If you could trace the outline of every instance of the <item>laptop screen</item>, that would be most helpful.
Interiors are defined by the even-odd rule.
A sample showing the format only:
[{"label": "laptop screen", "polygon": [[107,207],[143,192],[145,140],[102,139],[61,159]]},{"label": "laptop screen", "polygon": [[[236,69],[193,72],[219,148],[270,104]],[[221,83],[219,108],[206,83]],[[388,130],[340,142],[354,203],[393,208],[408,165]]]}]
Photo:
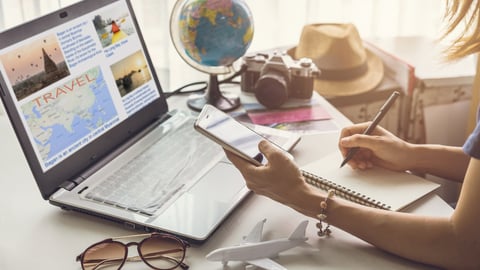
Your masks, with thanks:
[{"label": "laptop screen", "polygon": [[[168,110],[151,62],[145,47],[132,10],[128,1],[84,1],[0,34],[0,66],[2,93],[2,99],[35,175],[47,175],[60,164],[71,160],[69,165],[73,172],[60,169],[52,175],[64,178],[73,177],[83,169],[105,154],[152,120]],[[116,130],[114,135],[108,136],[108,142],[100,143],[105,135],[112,134]]]}]

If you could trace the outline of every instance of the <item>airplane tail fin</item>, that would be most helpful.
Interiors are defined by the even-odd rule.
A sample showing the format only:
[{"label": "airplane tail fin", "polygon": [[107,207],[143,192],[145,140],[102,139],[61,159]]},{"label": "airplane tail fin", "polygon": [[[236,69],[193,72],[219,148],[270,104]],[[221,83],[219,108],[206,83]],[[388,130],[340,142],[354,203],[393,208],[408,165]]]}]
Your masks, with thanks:
[{"label": "airplane tail fin", "polygon": [[306,240],[307,238],[305,237],[306,229],[306,228],[308,224],[308,220],[304,220],[306,221],[301,222],[290,236],[288,239],[291,240]]},{"label": "airplane tail fin", "polygon": [[243,237],[243,243],[256,243],[261,241],[262,240],[262,236],[263,226],[266,221],[266,219],[262,219],[264,220],[259,221],[248,235]]}]

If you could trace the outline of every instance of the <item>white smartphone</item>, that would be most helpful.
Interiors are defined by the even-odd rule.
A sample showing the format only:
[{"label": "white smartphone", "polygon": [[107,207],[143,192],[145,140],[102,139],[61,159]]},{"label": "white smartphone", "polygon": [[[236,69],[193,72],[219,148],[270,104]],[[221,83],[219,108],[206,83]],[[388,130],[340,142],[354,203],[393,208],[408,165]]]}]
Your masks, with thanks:
[{"label": "white smartphone", "polygon": [[[292,159],[294,158],[284,149],[267,138],[256,132],[254,130],[239,122],[229,115],[211,105],[205,105],[199,115],[194,124],[196,130],[220,145],[224,148],[236,154],[255,165],[259,166],[267,163],[267,161],[263,154],[259,152],[258,145],[261,140],[267,140],[271,142],[285,153],[285,155]],[[294,139],[298,141],[295,137]]]}]

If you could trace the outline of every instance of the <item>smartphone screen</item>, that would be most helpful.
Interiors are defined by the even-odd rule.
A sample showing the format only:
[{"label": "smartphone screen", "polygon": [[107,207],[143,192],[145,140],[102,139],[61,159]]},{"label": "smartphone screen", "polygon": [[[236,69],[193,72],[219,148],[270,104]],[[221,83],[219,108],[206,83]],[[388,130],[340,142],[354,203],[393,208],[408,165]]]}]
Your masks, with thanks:
[{"label": "smartphone screen", "polygon": [[236,153],[252,162],[255,161],[256,165],[265,164],[267,161],[258,149],[258,145],[261,140],[265,140],[265,138],[251,129],[245,126],[227,114],[211,106],[205,107],[200,114],[195,124],[196,129],[208,137],[220,144],[225,148]]}]

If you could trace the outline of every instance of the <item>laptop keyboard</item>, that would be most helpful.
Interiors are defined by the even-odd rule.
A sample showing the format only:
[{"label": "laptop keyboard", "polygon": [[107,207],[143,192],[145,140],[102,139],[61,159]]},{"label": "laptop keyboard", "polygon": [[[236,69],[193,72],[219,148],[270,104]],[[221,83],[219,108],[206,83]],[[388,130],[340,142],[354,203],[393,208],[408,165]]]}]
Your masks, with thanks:
[{"label": "laptop keyboard", "polygon": [[206,168],[221,159],[223,152],[222,148],[212,142],[193,129],[193,120],[189,120],[172,132],[168,133],[146,150],[96,186],[92,187],[90,191],[85,194],[85,198],[142,214],[153,215],[158,209],[166,204],[171,198],[179,196],[195,183],[198,178],[202,168]]}]

